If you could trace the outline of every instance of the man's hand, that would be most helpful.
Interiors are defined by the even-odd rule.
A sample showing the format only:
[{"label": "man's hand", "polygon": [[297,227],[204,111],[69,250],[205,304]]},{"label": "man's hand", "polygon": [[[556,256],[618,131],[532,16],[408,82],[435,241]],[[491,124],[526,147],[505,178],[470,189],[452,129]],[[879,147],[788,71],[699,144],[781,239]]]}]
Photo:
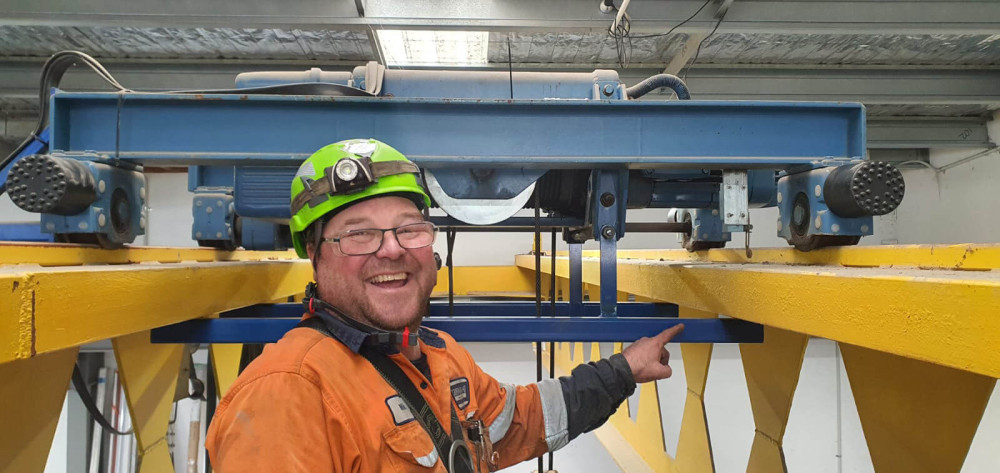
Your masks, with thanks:
[{"label": "man's hand", "polygon": [[685,328],[683,324],[678,324],[664,331],[653,337],[644,337],[636,341],[622,352],[630,367],[636,384],[668,378],[672,375],[672,368],[668,365],[670,356],[669,352],[664,346]]}]

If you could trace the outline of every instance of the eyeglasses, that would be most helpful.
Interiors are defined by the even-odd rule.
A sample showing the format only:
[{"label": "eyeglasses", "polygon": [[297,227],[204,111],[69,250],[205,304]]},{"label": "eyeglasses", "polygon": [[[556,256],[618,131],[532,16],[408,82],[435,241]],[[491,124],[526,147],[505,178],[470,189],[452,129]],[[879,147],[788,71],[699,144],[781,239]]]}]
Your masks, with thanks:
[{"label": "eyeglasses", "polygon": [[438,229],[432,222],[420,222],[387,229],[360,229],[348,231],[333,238],[323,238],[322,242],[329,242],[338,244],[340,251],[346,255],[365,255],[377,252],[382,246],[385,232],[392,232],[400,247],[407,249],[416,249],[429,246],[434,243]]}]

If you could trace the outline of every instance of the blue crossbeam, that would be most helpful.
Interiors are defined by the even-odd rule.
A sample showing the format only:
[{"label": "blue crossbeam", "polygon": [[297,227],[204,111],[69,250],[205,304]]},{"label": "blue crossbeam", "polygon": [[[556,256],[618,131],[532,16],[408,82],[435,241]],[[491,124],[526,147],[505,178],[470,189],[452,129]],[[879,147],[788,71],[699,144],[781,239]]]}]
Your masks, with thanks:
[{"label": "blue crossbeam", "polygon": [[[535,302],[520,302],[516,301],[488,302],[476,301],[478,302],[455,302],[453,315],[459,317],[520,317],[534,316],[536,309]],[[221,317],[240,317],[244,318],[265,317],[300,317],[304,311],[303,305],[299,303],[282,303],[278,304],[262,304],[236,309],[222,313]],[[678,311],[676,304],[664,303],[630,302],[618,302],[618,313],[619,317],[677,317]],[[446,301],[430,301],[429,317],[446,317],[453,314]],[[600,304],[596,302],[583,302],[581,306],[581,316],[600,316]],[[563,317],[572,315],[570,302],[556,301],[554,316]],[[551,316],[552,303],[543,301],[542,316]]]},{"label": "blue crossbeam", "polygon": [[48,233],[43,233],[38,222],[29,222],[27,223],[0,223],[0,241],[17,241],[40,242],[54,242],[53,234]]},{"label": "blue crossbeam", "polygon": [[[673,340],[682,343],[759,343],[763,341],[763,325],[735,319],[622,318],[596,317],[469,317],[453,318],[431,317],[424,320],[425,326],[451,334],[457,341],[472,342],[521,342],[534,341],[629,342],[645,336],[650,336],[679,323],[685,323],[685,330]],[[151,330],[152,343],[269,343],[277,341],[283,334],[294,327],[301,319],[294,317],[277,318],[224,318],[191,320]]]},{"label": "blue crossbeam", "polygon": [[861,104],[728,101],[693,101],[494,100],[238,95],[68,93],[59,91],[53,97],[51,150],[93,150],[150,165],[223,165],[274,164],[295,165],[317,149],[337,139],[348,137],[371,137],[390,143],[424,168],[514,165],[529,168],[585,168],[626,166],[632,168],[749,168],[782,169],[830,158],[859,158],[865,155],[865,112]]}]

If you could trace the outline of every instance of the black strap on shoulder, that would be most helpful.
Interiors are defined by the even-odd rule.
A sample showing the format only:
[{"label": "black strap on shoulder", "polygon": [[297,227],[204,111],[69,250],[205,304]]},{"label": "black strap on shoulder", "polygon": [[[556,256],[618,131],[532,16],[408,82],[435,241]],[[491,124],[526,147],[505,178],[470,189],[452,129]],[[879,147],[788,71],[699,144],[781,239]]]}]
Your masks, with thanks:
[{"label": "black strap on shoulder", "polygon": [[[387,383],[399,394],[415,417],[430,437],[437,451],[442,462],[450,473],[457,473],[449,460],[452,444],[457,441],[465,442],[461,432],[462,428],[453,404],[451,408],[452,438],[450,438],[424,398],[398,365],[375,347],[365,345],[360,348],[359,353],[368,360]],[[324,322],[318,317],[311,317],[300,322],[296,327],[306,327],[314,329],[328,336],[332,335]]]},{"label": "black strap on shoulder", "polygon": [[[430,436],[438,452],[442,462],[450,470],[447,459],[453,441],[448,435],[424,398],[399,366],[378,350],[371,347],[363,346],[359,353],[368,360],[384,379],[404,400],[424,429]],[[458,421],[453,406],[451,410],[453,427],[453,432],[460,435],[460,431],[455,431],[455,425]]]}]

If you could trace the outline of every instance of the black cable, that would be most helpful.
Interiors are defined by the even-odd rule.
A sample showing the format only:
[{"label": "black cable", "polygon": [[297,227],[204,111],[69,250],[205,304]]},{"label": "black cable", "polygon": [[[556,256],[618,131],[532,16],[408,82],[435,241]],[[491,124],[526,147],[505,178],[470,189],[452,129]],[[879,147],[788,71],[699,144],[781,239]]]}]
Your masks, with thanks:
[{"label": "black cable", "polygon": [[[0,172],[4,169],[35,140],[43,143],[43,151],[48,148],[48,143],[40,139],[39,135],[43,132],[48,123],[50,90],[58,86],[67,70],[74,65],[81,63],[87,66],[91,69],[106,82],[119,91],[128,91],[94,58],[82,52],[69,50],[55,53],[43,64],[39,82],[39,93],[38,100],[40,112],[34,131],[0,162]],[[7,190],[4,184],[0,189],[0,196]]]},{"label": "black cable", "polygon": [[[555,318],[556,314],[556,239],[557,235],[556,230],[552,230],[551,235],[550,276],[550,289],[549,293],[550,301],[550,316]],[[554,378],[554,370],[555,358],[554,354],[555,346],[554,341],[549,341],[549,369],[550,379]],[[555,471],[553,464],[553,452],[549,452],[548,458],[549,468],[550,471]]]},{"label": "black cable", "polygon": [[449,309],[449,316],[454,318],[454,294],[453,259],[453,252],[455,240],[458,232],[453,228],[449,228],[446,232],[447,248],[446,263],[448,270]]},{"label": "black cable", "polygon": [[509,76],[510,90],[510,98],[512,99],[514,98],[513,89],[512,64],[512,58],[510,40],[510,35],[508,32],[507,37],[508,61]]},{"label": "black cable", "polygon": [[720,17],[713,28],[710,33],[699,42],[696,52],[694,56],[690,62],[684,67],[684,73],[682,78],[685,82],[687,78],[687,73],[690,69],[690,66],[694,65],[697,61],[699,57],[702,46],[707,39],[714,35],[721,24],[724,18],[725,17]]},{"label": "black cable", "polygon": [[[541,247],[540,224],[540,193],[537,188],[534,193],[534,218],[535,222],[534,239],[535,273],[535,289],[536,311],[536,317],[541,317]],[[542,380],[542,340],[536,343],[536,377],[539,382]],[[540,455],[537,460],[539,473],[543,472],[544,464],[543,463],[544,455]]]},{"label": "black cable", "polygon": [[687,23],[700,13],[712,0],[706,0],[693,14],[669,30],[665,33],[651,34],[647,35],[635,36],[632,38],[637,39],[641,39],[657,37],[666,36],[670,35],[673,31]]},{"label": "black cable", "polygon": [[117,430],[99,410],[89,390],[81,372],[78,364],[74,364],[72,376],[72,381],[73,385],[85,407],[96,422],[106,431],[115,435],[132,435],[133,429],[122,431]]}]

